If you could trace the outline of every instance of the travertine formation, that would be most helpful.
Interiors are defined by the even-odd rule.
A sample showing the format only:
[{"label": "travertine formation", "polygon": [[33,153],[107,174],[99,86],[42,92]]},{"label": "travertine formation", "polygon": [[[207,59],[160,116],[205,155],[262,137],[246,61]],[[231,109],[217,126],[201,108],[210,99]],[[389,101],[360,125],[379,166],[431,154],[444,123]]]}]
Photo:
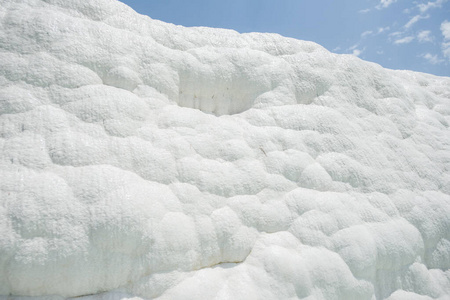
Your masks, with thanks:
[{"label": "travertine formation", "polygon": [[406,71],[392,71],[348,55],[336,55],[316,44],[269,34],[241,34],[228,30],[180,27],[150,19],[113,0],[0,0],[0,295],[28,296],[60,298],[88,295],[84,299],[117,299],[139,297],[146,299],[371,299],[450,299],[450,79]]}]

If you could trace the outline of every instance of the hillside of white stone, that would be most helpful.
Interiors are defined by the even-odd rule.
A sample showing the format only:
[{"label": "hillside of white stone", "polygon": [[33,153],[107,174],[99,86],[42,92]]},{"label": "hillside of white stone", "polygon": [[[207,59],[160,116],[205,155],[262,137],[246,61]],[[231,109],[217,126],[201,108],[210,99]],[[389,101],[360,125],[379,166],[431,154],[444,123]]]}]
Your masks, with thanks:
[{"label": "hillside of white stone", "polygon": [[180,27],[151,19],[114,0],[0,0],[0,293],[2,300],[21,295],[49,299],[86,296],[82,299],[124,299],[136,296],[145,299],[368,299],[450,299],[450,79],[414,72],[389,70],[349,55],[336,55],[314,43],[261,33],[241,34],[230,30]]}]

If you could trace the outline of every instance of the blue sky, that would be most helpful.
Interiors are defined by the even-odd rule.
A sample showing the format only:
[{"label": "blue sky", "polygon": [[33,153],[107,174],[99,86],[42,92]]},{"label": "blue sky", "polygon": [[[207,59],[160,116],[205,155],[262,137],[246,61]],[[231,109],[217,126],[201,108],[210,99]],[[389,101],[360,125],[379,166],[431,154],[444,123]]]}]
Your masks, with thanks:
[{"label": "blue sky", "polygon": [[204,26],[234,29],[239,32],[271,32],[303,40],[313,41],[336,53],[348,53],[356,55],[365,60],[372,61],[390,69],[406,69],[446,76],[450,76],[450,0],[413,1],[407,0],[280,0],[229,0],[225,1],[207,0],[121,0],[138,12],[163,21],[185,26]]}]

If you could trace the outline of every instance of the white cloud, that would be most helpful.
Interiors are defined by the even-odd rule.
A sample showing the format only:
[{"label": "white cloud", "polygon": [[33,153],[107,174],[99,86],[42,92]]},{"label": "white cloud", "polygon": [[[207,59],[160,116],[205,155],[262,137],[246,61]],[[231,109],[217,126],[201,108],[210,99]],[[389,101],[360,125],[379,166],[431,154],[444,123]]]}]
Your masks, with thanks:
[{"label": "white cloud", "polygon": [[382,27],[378,28],[378,30],[377,34],[379,34],[384,32],[390,30],[390,27],[388,26],[386,27]]},{"label": "white cloud", "polygon": [[450,22],[446,20],[441,24],[440,30],[441,29],[443,35],[445,40],[450,40]]},{"label": "white cloud", "polygon": [[440,28],[442,33],[442,34],[444,37],[444,41],[442,44],[442,49],[444,57],[447,57],[450,61],[450,22],[446,20],[441,24]]},{"label": "white cloud", "polygon": [[368,30],[370,31],[366,31],[361,34],[362,39],[363,38],[367,36],[372,34],[374,32],[372,31]]},{"label": "white cloud", "polygon": [[361,10],[360,9],[359,13],[364,14],[369,12],[372,10],[369,8]]},{"label": "white cloud", "polygon": [[392,4],[396,2],[398,0],[380,0],[380,3],[375,7],[378,9],[386,8],[390,6]]},{"label": "white cloud", "polygon": [[444,61],[437,56],[438,55],[433,55],[429,53],[427,53],[421,56],[424,58],[430,63],[434,65],[434,64],[438,64],[443,62]]},{"label": "white cloud", "polygon": [[368,30],[361,33],[361,38],[365,38],[372,35],[375,36],[391,29],[390,28],[389,26],[385,27],[380,27],[376,29],[372,30]]},{"label": "white cloud", "polygon": [[414,37],[413,36],[410,36],[406,37],[399,39],[395,41],[394,40],[394,44],[407,44],[414,40]]},{"label": "white cloud", "polygon": [[354,45],[348,48],[347,50],[351,50],[350,51],[355,49],[360,45],[358,44],[354,44]]},{"label": "white cloud", "polygon": [[431,31],[427,30],[422,30],[424,31],[420,31],[417,36],[418,41],[422,43],[428,42],[432,42],[433,38],[431,35]]},{"label": "white cloud", "polygon": [[442,7],[442,3],[443,4],[449,0],[438,0],[434,2],[429,2],[425,4],[418,4],[417,6],[419,9],[421,13],[425,13],[427,11],[432,8],[438,8]]},{"label": "white cloud", "polygon": [[394,32],[389,34],[390,37],[394,37],[402,35],[402,32],[398,31]]},{"label": "white cloud", "polygon": [[413,17],[403,26],[407,29],[408,29],[413,25],[422,19],[426,19],[430,17],[429,15],[424,16],[418,15],[417,15]]},{"label": "white cloud", "polygon": [[442,45],[442,47],[443,55],[449,59],[450,61],[450,42],[444,42]]},{"label": "white cloud", "polygon": [[357,44],[355,44],[347,49],[346,51],[350,52],[352,55],[359,56],[364,52],[365,48],[361,50],[356,48],[360,47],[359,46],[358,42]]},{"label": "white cloud", "polygon": [[352,55],[358,56],[357,57],[361,55],[362,51],[363,50],[355,49],[354,49],[352,53]]}]

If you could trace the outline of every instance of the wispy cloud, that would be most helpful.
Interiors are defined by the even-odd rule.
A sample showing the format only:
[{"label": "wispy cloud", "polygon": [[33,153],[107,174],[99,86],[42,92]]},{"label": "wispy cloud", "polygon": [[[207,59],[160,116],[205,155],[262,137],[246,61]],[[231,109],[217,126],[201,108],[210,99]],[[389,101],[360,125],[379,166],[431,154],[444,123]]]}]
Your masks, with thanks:
[{"label": "wispy cloud", "polygon": [[353,55],[358,56],[359,56],[365,51],[365,47],[364,49],[358,49],[359,45],[360,46],[358,42],[357,44],[355,44],[347,49],[346,51]]},{"label": "wispy cloud", "polygon": [[445,60],[440,59],[435,53],[435,55],[429,54],[431,53],[427,53],[420,56],[422,57],[428,61],[430,63],[434,65],[438,64],[443,62]]},{"label": "wispy cloud", "polygon": [[356,49],[354,49],[352,53],[352,55],[357,56],[357,57],[361,55],[362,54],[362,50]]},{"label": "wispy cloud", "polygon": [[442,44],[442,49],[444,57],[447,57],[450,61],[450,22],[446,20],[443,22],[442,22],[440,27],[444,40]]},{"label": "wispy cloud", "polygon": [[442,45],[442,47],[443,55],[449,59],[450,62],[450,42],[444,42]]},{"label": "wispy cloud", "polygon": [[416,23],[422,19],[426,19],[430,17],[429,15],[424,16],[420,15],[417,15],[413,17],[404,25],[405,30],[406,29],[408,29]]},{"label": "wispy cloud", "polygon": [[380,2],[376,7],[377,9],[381,9],[389,7],[389,6],[397,1],[398,0],[380,0]]},{"label": "wispy cloud", "polygon": [[413,36],[409,36],[402,38],[394,41],[394,44],[400,45],[401,44],[407,44],[411,42],[415,39]]},{"label": "wispy cloud", "polygon": [[420,31],[417,36],[417,40],[422,43],[428,42],[432,42],[433,41],[433,37],[431,35],[431,31],[427,30],[422,30],[424,31]]},{"label": "wispy cloud", "polygon": [[432,8],[441,8],[444,3],[448,1],[449,0],[438,0],[434,2],[429,2],[425,4],[423,3],[417,5],[421,13],[425,13],[427,11]]},{"label": "wispy cloud", "polygon": [[365,37],[370,35],[374,32],[370,30],[366,31],[365,31],[361,34],[361,38],[365,38]]},{"label": "wispy cloud", "polygon": [[390,27],[388,26],[386,27],[382,27],[378,28],[377,34],[380,34],[386,31],[389,31],[390,29]]},{"label": "wispy cloud", "polygon": [[372,9],[369,8],[365,9],[358,11],[359,13],[364,14],[370,12],[371,10]]},{"label": "wispy cloud", "polygon": [[402,32],[398,31],[394,32],[389,34],[390,37],[394,37],[402,35]]},{"label": "wispy cloud", "polygon": [[443,35],[445,40],[450,40],[450,22],[446,20],[441,24],[440,30],[441,29]]},{"label": "wispy cloud", "polygon": [[349,51],[350,49],[350,51],[355,49],[360,45],[358,44],[354,44],[354,45],[348,48],[347,51]]},{"label": "wispy cloud", "polygon": [[409,14],[410,13],[412,9],[410,8],[405,8],[403,11],[404,14]]},{"label": "wispy cloud", "polygon": [[388,41],[392,42],[396,44],[398,44],[398,42],[396,42],[401,40],[404,33],[400,31],[396,31],[394,32],[393,32],[389,34],[388,35]]}]

